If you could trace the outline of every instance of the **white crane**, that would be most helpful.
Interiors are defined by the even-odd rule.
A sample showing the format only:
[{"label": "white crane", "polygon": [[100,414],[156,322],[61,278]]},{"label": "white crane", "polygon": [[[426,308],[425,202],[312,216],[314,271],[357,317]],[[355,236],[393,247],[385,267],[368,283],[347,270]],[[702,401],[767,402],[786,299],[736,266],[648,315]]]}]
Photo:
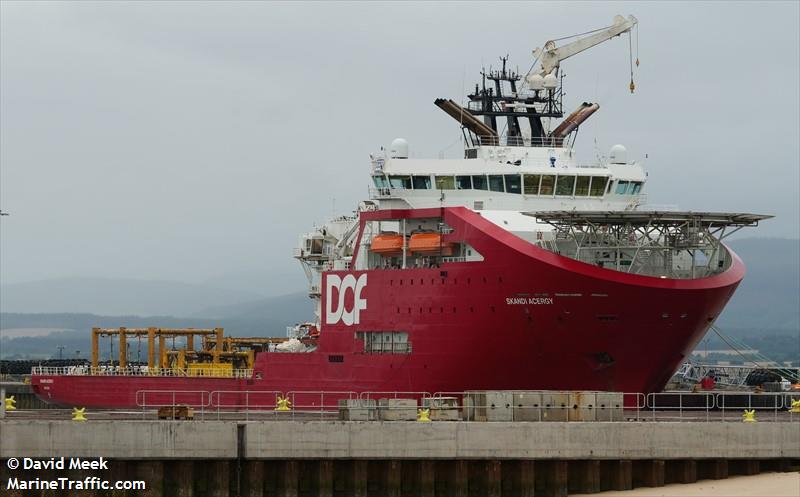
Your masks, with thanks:
[{"label": "white crane", "polygon": [[621,34],[629,31],[639,22],[632,14],[626,19],[620,15],[616,15],[612,25],[593,34],[557,48],[554,40],[546,42],[543,49],[537,47],[532,54],[541,61],[541,71],[529,74],[526,79],[531,86],[535,88],[541,80],[535,81],[541,78],[545,78],[550,74],[554,79],[561,61]]}]

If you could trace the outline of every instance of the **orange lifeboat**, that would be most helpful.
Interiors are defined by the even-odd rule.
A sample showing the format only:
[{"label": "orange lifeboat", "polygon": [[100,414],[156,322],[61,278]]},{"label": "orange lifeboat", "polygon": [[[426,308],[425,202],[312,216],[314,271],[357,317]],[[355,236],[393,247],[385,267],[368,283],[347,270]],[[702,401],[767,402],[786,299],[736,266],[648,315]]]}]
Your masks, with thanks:
[{"label": "orange lifeboat", "polygon": [[403,241],[403,236],[396,234],[381,234],[373,237],[371,245],[371,251],[378,254],[390,255],[391,254],[398,254],[402,253]]},{"label": "orange lifeboat", "polygon": [[444,242],[440,233],[417,233],[411,235],[409,242],[409,250],[413,253],[435,255],[451,256],[453,253],[454,244],[449,242]]}]

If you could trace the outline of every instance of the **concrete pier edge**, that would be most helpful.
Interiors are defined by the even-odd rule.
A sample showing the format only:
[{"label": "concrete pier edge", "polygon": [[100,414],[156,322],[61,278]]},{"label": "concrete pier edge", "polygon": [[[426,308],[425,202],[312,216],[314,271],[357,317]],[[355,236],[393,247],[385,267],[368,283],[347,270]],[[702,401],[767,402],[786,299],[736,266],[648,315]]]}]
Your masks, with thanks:
[{"label": "concrete pier edge", "polygon": [[500,459],[582,459],[691,459],[800,458],[800,423],[682,422],[551,422],[547,423],[521,422],[442,422],[438,423],[298,421],[264,422],[220,421],[91,421],[83,423],[47,420],[7,420],[0,421],[0,457],[99,457],[133,459],[416,459]]},{"label": "concrete pier edge", "polygon": [[[255,422],[217,421],[85,421],[5,420],[0,423],[0,481],[34,475],[7,469],[8,458],[104,457],[110,460],[110,473],[102,476],[115,480],[138,478],[149,484],[144,496],[293,497],[306,495],[401,496],[561,496],[647,486],[652,487],[770,471],[800,471],[800,423],[654,423],[650,422],[484,423],[345,422],[305,421]],[[71,477],[89,476],[78,471],[69,472]],[[80,495],[129,495],[115,492]]]}]

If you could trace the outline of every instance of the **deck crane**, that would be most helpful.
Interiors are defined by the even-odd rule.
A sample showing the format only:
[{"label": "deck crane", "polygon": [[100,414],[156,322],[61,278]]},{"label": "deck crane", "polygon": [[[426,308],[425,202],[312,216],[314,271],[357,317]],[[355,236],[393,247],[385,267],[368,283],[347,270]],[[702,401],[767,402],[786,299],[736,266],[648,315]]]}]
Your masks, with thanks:
[{"label": "deck crane", "polygon": [[[474,91],[466,95],[468,99],[466,108],[451,99],[439,98],[433,102],[461,125],[465,140],[472,148],[478,145],[542,146],[562,147],[571,134],[577,130],[579,125],[600,108],[598,104],[584,102],[557,127],[551,131],[548,123],[543,123],[543,119],[559,119],[564,117],[563,106],[563,90],[558,71],[561,61],[624,33],[632,33],[634,27],[638,27],[638,20],[632,15],[627,18],[617,14],[613,20],[612,25],[583,33],[548,41],[543,48],[537,48],[532,52],[536,58],[533,68],[524,76],[507,68],[507,57],[501,57],[501,69],[482,71],[482,82],[476,85]],[[635,88],[633,81],[633,44],[631,39],[629,46],[631,54],[631,93]],[[524,135],[521,124],[528,120],[529,137]],[[498,125],[498,118],[506,118],[506,126]],[[557,42],[575,39],[557,47]],[[529,91],[521,91],[520,80]],[[537,62],[541,63],[541,69],[534,68]]]},{"label": "deck crane", "polygon": [[532,53],[541,63],[541,70],[537,73],[528,74],[527,83],[534,85],[532,79],[545,78],[550,74],[555,79],[561,61],[617,36],[630,31],[639,22],[632,14],[626,20],[621,14],[614,17],[613,24],[607,28],[602,28],[590,35],[557,48],[555,41],[551,40],[545,43],[544,48],[536,48]]}]

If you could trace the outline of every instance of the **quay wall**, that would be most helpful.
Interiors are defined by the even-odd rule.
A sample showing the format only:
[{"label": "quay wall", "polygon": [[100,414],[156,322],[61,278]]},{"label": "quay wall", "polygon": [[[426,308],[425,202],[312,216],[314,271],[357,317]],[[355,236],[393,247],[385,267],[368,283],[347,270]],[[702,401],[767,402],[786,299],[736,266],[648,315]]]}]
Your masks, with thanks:
[{"label": "quay wall", "polygon": [[538,423],[512,422],[438,422],[434,423],[390,422],[285,421],[275,422],[209,421],[91,421],[83,423],[67,421],[6,419],[0,425],[0,457],[93,457],[144,459],[231,459],[241,457],[249,459],[595,459],[748,458],[800,458],[800,424],[795,422],[763,423],[719,422],[560,422]]},{"label": "quay wall", "polygon": [[[61,493],[6,490],[6,496],[165,497],[337,497],[564,497],[570,494],[648,487],[772,471],[800,471],[800,422],[743,423],[739,422],[580,422],[558,423],[448,422],[204,421],[92,420],[85,422],[7,419],[0,421],[0,485],[12,479],[54,479],[65,475],[76,480],[97,477],[112,481],[135,480],[147,482],[147,490],[125,491],[97,490]],[[108,470],[26,471],[12,468],[9,461],[25,458],[63,457],[107,458]]]}]

